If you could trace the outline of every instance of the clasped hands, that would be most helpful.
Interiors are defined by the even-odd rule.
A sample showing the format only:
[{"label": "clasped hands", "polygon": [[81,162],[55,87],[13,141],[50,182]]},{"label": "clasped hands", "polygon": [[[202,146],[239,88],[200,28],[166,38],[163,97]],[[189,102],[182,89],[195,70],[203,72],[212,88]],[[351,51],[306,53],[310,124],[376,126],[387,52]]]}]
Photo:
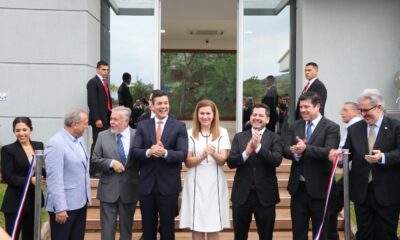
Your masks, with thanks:
[{"label": "clasped hands", "polygon": [[211,143],[207,145],[203,152],[201,156],[201,160],[205,159],[205,157],[206,159],[208,155],[212,155],[215,154],[216,150],[216,147]]},{"label": "clasped hands", "polygon": [[149,150],[149,155],[155,157],[164,157],[165,155],[165,151],[164,146],[160,140],[157,144],[152,145],[150,149]]},{"label": "clasped hands", "polygon": [[[36,176],[32,176],[31,179],[31,184],[35,186],[36,184]],[[45,186],[46,184],[46,179],[43,177],[42,176],[41,182],[42,186]]]},{"label": "clasped hands", "polygon": [[[382,158],[382,152],[379,150],[374,150],[373,149],[372,154],[368,154],[364,155],[364,159],[369,163],[371,164],[378,163]],[[334,161],[339,154],[341,154],[341,150],[339,149],[331,149],[329,152],[329,159],[330,161]]]},{"label": "clasped hands", "polygon": [[307,144],[306,140],[299,138],[301,137],[296,136],[297,143],[295,144],[297,145],[293,145],[289,147],[290,151],[294,154],[298,154],[299,155],[303,153],[306,148]]},{"label": "clasped hands", "polygon": [[252,136],[252,137],[248,143],[246,147],[246,155],[249,156],[258,148],[261,143],[261,135],[258,129],[254,129]]}]

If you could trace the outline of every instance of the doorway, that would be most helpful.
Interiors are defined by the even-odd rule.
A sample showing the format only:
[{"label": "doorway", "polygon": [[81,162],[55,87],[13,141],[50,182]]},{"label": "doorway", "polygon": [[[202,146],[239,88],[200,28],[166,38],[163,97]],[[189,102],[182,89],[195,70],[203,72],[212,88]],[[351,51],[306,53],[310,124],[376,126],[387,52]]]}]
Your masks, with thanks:
[{"label": "doorway", "polygon": [[[171,99],[171,110],[174,115],[183,120],[190,120],[192,112],[197,101],[203,98],[210,98],[216,102],[222,113],[222,119],[233,122],[233,126],[227,127],[231,135],[242,130],[244,100],[252,98],[254,102],[260,102],[265,92],[265,78],[269,75],[274,75],[279,95],[288,95],[294,88],[294,80],[290,72],[294,70],[294,60],[290,50],[293,42],[292,24],[294,17],[290,3],[296,1],[282,0],[205,0],[201,1],[193,0],[147,0],[143,1],[130,1],[131,5],[119,8],[114,18],[126,25],[125,31],[120,31],[119,38],[126,43],[118,45],[112,38],[118,34],[115,27],[111,25],[111,79],[118,83],[123,70],[115,66],[130,64],[126,69],[133,69],[132,79],[134,83],[140,81],[150,88],[160,88],[170,93]],[[142,57],[129,60],[119,57],[113,58],[114,49],[120,49],[120,56],[126,57],[143,54]],[[135,73],[139,71],[153,72],[153,77],[141,77],[146,74]],[[127,14],[136,25],[128,25],[125,18]],[[137,43],[137,39],[142,39],[142,43]]]}]

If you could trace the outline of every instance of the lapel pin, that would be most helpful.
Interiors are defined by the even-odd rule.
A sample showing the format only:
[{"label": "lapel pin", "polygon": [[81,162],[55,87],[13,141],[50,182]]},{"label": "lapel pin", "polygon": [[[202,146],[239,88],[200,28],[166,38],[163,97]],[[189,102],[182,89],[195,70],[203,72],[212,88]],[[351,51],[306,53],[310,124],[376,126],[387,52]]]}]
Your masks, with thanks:
[{"label": "lapel pin", "polygon": [[386,126],[383,128],[386,130],[389,128]]}]

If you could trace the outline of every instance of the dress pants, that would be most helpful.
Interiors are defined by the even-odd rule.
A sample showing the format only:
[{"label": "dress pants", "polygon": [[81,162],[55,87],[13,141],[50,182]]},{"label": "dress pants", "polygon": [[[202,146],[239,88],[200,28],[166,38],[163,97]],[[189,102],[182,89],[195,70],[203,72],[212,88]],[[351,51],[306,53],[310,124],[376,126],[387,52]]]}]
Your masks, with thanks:
[{"label": "dress pants", "polygon": [[76,210],[67,211],[68,217],[66,223],[60,224],[55,221],[55,213],[49,212],[50,217],[51,239],[56,240],[84,240],[86,222],[86,218],[87,206],[85,205],[84,207]]},{"label": "dress pants", "polygon": [[400,208],[398,205],[392,206],[382,206],[376,201],[375,196],[373,183],[368,184],[368,190],[366,199],[365,203],[361,204],[355,204],[355,210],[357,222],[357,226],[358,230],[356,234],[356,238],[360,240],[398,240],[397,235],[397,229],[399,217]]},{"label": "dress pants", "polygon": [[[298,189],[295,195],[291,196],[291,212],[292,224],[293,240],[308,240],[309,221],[311,217],[312,225],[313,239],[319,228],[323,218],[324,209],[325,203],[325,199],[316,199],[311,197],[308,193],[306,188],[305,183],[300,181]],[[325,223],[321,233],[320,240],[326,240],[326,225]],[[326,216],[329,216],[329,210],[328,212]],[[327,217],[325,217],[326,222]]]},{"label": "dress pants", "polygon": [[92,156],[95,145],[97,140],[98,134],[102,131],[106,130],[110,127],[109,124],[104,124],[103,122],[103,127],[101,128],[97,128],[96,126],[92,126],[92,143],[90,152],[90,156]]},{"label": "dress pants", "polygon": [[159,230],[160,234],[160,240],[175,240],[175,217],[178,210],[178,193],[169,195],[162,195],[159,190],[156,183],[152,191],[149,195],[145,195],[139,194],[140,207],[142,216],[143,231],[143,235],[145,240],[157,240],[157,234],[158,216],[160,220]]},{"label": "dress pants", "polygon": [[326,222],[327,226],[327,236],[328,240],[339,240],[339,236],[337,228],[337,222],[338,216],[342,209],[343,209],[344,203],[344,195],[343,182],[343,178],[341,178],[337,181],[335,190],[334,195],[331,202],[331,213],[328,218],[328,221]]},{"label": "dress pants", "polygon": [[116,202],[112,203],[108,203],[101,200],[100,207],[100,212],[101,234],[101,239],[106,240],[114,240],[117,226],[117,216],[119,216],[119,224],[120,240],[132,240],[132,229],[134,214],[136,203],[123,203],[119,197]]},{"label": "dress pants", "polygon": [[[16,232],[16,238],[14,239],[19,239],[19,236],[22,229],[22,240],[30,240],[34,239],[34,212],[27,212],[21,214],[21,218],[19,222],[18,228]],[[15,213],[4,213],[5,221],[6,232],[11,236],[13,231],[14,224],[17,214]]]},{"label": "dress pants", "polygon": [[266,207],[261,205],[258,199],[257,194],[255,190],[251,190],[246,203],[242,204],[233,205],[233,209],[232,211],[233,215],[234,235],[234,240],[244,240],[248,238],[248,234],[249,228],[252,218],[253,212],[256,222],[258,235],[260,240],[272,240],[273,233],[276,213],[275,212],[275,205]]}]

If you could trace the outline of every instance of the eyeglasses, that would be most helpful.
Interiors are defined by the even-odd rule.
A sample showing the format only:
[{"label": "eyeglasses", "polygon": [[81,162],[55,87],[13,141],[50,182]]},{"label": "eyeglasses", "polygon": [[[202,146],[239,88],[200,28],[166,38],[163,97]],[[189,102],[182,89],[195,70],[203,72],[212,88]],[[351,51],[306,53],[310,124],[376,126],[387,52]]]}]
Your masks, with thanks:
[{"label": "eyeglasses", "polygon": [[379,106],[377,105],[374,106],[368,109],[358,109],[358,110],[361,114],[365,114],[371,110]]}]

